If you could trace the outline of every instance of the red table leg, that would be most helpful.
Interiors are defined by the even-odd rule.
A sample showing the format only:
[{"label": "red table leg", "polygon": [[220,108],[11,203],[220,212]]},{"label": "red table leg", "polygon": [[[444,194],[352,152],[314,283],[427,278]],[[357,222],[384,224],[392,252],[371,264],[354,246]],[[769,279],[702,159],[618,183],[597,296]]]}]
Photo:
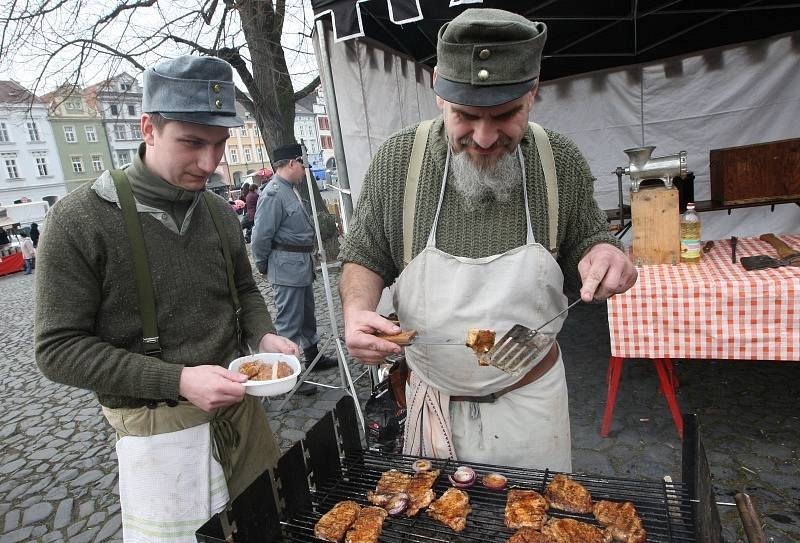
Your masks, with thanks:
[{"label": "red table leg", "polygon": [[660,388],[664,393],[675,424],[679,435],[682,440],[683,437],[683,423],[676,397],[675,396],[675,390],[673,380],[669,375],[673,373],[671,361],[668,359],[657,358],[653,360],[657,371],[660,383]]},{"label": "red table leg", "polygon": [[611,356],[609,360],[609,365],[607,373],[608,392],[607,397],[607,401],[602,424],[601,433],[601,437],[607,437],[609,431],[617,393],[624,359],[620,357]]}]

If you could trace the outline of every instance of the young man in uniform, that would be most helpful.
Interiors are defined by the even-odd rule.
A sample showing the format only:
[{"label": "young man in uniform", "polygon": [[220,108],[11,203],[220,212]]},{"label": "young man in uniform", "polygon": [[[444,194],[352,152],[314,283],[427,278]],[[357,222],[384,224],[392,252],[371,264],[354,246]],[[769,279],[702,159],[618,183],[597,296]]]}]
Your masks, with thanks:
[{"label": "young man in uniform", "polygon": [[[547,32],[545,25],[506,11],[491,9],[468,9],[440,28],[433,87],[443,116],[392,135],[378,150],[367,173],[349,234],[340,255],[345,264],[340,284],[349,353],[367,363],[377,363],[400,348],[374,336],[372,332],[397,333],[400,329],[374,312],[383,288],[394,283],[394,306],[403,327],[427,335],[466,338],[469,328],[493,328],[501,335],[518,322],[534,329],[566,308],[564,276],[582,284],[583,301],[601,300],[632,287],[638,274],[606,227],[606,219],[593,198],[593,178],[584,158],[570,139],[528,122],[537,88],[541,55]],[[406,392],[408,407],[404,446],[406,454],[456,458],[467,461],[571,471],[571,446],[566,382],[559,347],[554,341],[515,377],[491,366],[480,366],[472,350],[462,346],[410,346],[404,351],[411,371]],[[544,329],[553,339],[562,326],[563,317]]]},{"label": "young man in uniform", "polygon": [[182,56],[145,70],[141,124],[143,139],[133,163],[124,170],[106,171],[93,183],[85,185],[58,201],[48,214],[48,227],[40,241],[36,299],[35,351],[38,367],[51,380],[94,391],[110,424],[116,431],[124,539],[140,541],[194,541],[194,531],[233,499],[278,458],[279,451],[261,404],[254,396],[245,395],[245,376],[226,369],[230,361],[251,350],[299,354],[296,344],[276,334],[264,301],[255,284],[239,222],[225,200],[205,190],[207,178],[214,172],[223,155],[230,128],[244,124],[235,111],[231,65],[215,57]]},{"label": "young man in uniform", "polygon": [[[315,233],[310,203],[302,198],[298,188],[306,180],[301,145],[289,144],[274,149],[271,163],[275,173],[263,191],[257,207],[251,241],[253,256],[258,269],[271,283],[277,310],[275,325],[280,334],[293,340],[303,349],[306,363],[310,364],[319,354],[313,285],[314,277],[314,267],[312,257]],[[322,355],[313,370],[336,367],[338,363],[336,358]],[[300,392],[310,393],[314,390],[307,387]]]}]

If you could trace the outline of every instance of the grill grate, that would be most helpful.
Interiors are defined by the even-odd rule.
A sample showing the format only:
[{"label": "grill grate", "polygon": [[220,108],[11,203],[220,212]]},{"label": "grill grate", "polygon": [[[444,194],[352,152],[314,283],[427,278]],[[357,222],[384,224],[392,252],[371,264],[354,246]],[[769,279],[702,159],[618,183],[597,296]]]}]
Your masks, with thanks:
[{"label": "grill grate", "polygon": [[[480,480],[484,474],[494,472],[503,473],[508,479],[508,485],[542,492],[555,473],[546,471],[503,467],[469,463],[479,476],[476,484],[467,490],[472,510],[467,519],[467,526],[463,532],[457,533],[428,517],[424,509],[414,518],[386,518],[380,540],[384,542],[485,542],[506,541],[515,531],[504,526],[504,513],[507,491],[491,491],[481,485]],[[693,514],[688,492],[682,484],[660,481],[647,481],[607,477],[571,475],[573,479],[586,486],[592,495],[593,500],[630,501],[634,503],[648,535],[647,542],[670,542],[695,541]],[[282,523],[285,540],[294,542],[320,541],[313,536],[314,524],[338,501],[349,499],[367,506],[366,493],[374,488],[382,473],[392,468],[411,473],[411,464],[416,458],[373,451],[358,451],[345,456],[340,477],[330,479],[311,492],[311,506]],[[438,498],[450,485],[446,475],[455,472],[458,462],[431,459],[433,467],[443,470],[433,487]],[[573,514],[551,509],[547,514],[559,518],[573,518],[599,526],[592,515]]]}]

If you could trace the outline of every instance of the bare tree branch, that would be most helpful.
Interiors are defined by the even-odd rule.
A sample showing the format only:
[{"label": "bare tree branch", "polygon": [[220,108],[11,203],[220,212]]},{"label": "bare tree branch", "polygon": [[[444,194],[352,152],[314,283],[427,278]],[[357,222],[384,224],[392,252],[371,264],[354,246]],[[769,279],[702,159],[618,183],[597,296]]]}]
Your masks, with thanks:
[{"label": "bare tree branch", "polygon": [[304,98],[310,94],[319,87],[320,83],[320,78],[321,77],[317,76],[303,88],[295,92],[293,96],[294,101],[296,102]]}]

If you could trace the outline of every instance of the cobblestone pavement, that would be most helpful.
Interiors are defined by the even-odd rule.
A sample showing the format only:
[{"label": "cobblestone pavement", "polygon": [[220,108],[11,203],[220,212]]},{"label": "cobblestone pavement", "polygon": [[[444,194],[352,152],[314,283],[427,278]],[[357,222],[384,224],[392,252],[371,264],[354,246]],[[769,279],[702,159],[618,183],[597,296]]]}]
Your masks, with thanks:
[{"label": "cobblestone pavement", "polygon": [[[101,542],[121,540],[115,457],[112,434],[91,394],[47,381],[36,369],[32,348],[32,277],[18,274],[0,278],[0,311],[3,321],[0,330],[0,384],[3,392],[0,398],[0,543],[39,541]],[[796,364],[707,361],[688,361],[677,364],[681,383],[678,400],[684,412],[698,412],[704,425],[703,436],[719,502],[733,502],[733,492],[749,491],[761,515],[769,541],[800,541],[800,410],[795,402],[800,394],[800,373]],[[681,446],[663,397],[659,395],[656,374],[649,361],[626,361],[610,436],[605,439],[598,436],[606,395],[605,377],[609,352],[605,306],[580,306],[572,311],[560,338],[566,364],[569,385],[575,471],[613,476],[661,479],[665,474],[680,480]],[[282,449],[287,449],[327,411],[343,393],[337,389],[322,389],[314,396],[293,398],[280,414],[275,401],[266,406]],[[734,507],[719,506],[726,541],[744,541],[741,525]],[[329,318],[321,280],[316,285],[320,330],[329,330]],[[312,374],[315,381],[338,385],[339,373],[333,369]],[[330,271],[339,323],[338,270]],[[356,383],[362,403],[369,393],[366,376]],[[258,277],[259,286],[271,304],[270,287]],[[363,366],[350,364],[354,377],[363,372]]]}]

